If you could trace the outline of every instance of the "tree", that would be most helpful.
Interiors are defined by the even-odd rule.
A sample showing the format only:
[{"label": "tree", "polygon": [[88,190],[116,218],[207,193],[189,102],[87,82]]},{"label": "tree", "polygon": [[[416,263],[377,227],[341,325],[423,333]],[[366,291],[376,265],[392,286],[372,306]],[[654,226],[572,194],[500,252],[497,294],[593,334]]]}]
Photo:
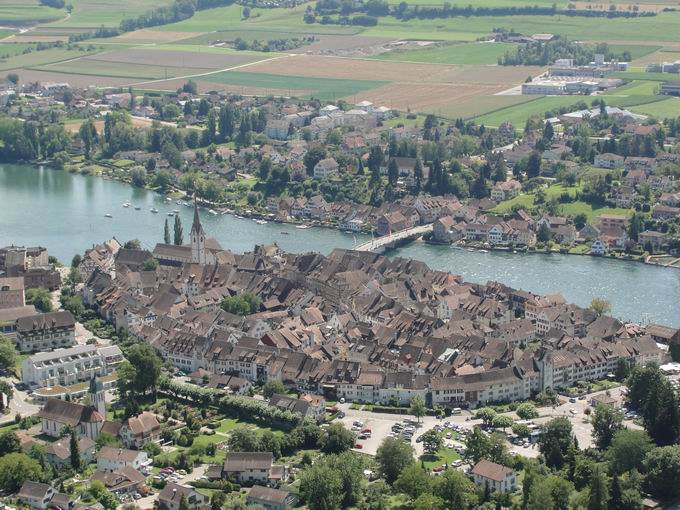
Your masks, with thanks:
[{"label": "tree", "polygon": [[541,155],[539,151],[535,151],[530,154],[527,162],[527,166],[526,170],[528,178],[534,178],[540,176],[541,166]]},{"label": "tree", "polygon": [[608,405],[598,404],[595,409],[592,419],[592,435],[597,447],[603,450],[609,447],[615,434],[623,429],[623,414],[620,410]]},{"label": "tree", "polygon": [[285,394],[286,390],[285,387],[281,381],[272,379],[272,380],[267,381],[263,387],[263,395],[266,399],[270,399],[274,394]]},{"label": "tree", "polygon": [[606,453],[606,458],[609,463],[610,469],[613,473],[622,474],[635,469],[639,471],[643,468],[643,462],[647,453],[651,451],[654,446],[652,440],[646,432],[641,430],[636,430],[624,429],[615,433],[610,446]]},{"label": "tree", "polygon": [[573,437],[572,426],[568,419],[564,417],[560,417],[550,420],[543,428],[543,432],[540,437],[538,442],[540,451],[544,455],[547,465],[558,469],[562,467],[568,450],[573,442]]},{"label": "tree", "polygon": [[533,403],[526,402],[521,404],[517,407],[515,411],[518,417],[523,420],[531,420],[539,417],[539,413]]},{"label": "tree", "polygon": [[429,452],[434,453],[441,449],[444,442],[443,437],[441,433],[434,429],[430,429],[423,434],[422,439],[424,450],[427,454]]},{"label": "tree", "polygon": [[475,418],[483,420],[481,421],[486,425],[491,425],[492,421],[497,416],[497,412],[493,409],[488,407],[480,408],[475,414]]},{"label": "tree", "polygon": [[17,453],[21,451],[21,447],[20,442],[17,436],[13,431],[3,432],[5,433],[0,434],[0,456],[6,455],[10,453]]},{"label": "tree", "polygon": [[228,445],[231,451],[241,452],[260,451],[260,437],[252,430],[245,427],[239,427],[234,429],[228,439]]},{"label": "tree", "polygon": [[541,481],[539,481],[532,484],[527,494],[527,499],[525,507],[525,510],[555,510],[555,508],[550,485]]},{"label": "tree", "polygon": [[[120,440],[115,436],[111,434],[105,432],[101,432],[95,441],[95,446],[98,452],[100,450],[105,446],[116,447],[120,447],[122,444]],[[158,446],[157,443],[148,443],[148,445],[153,445]]]},{"label": "tree", "polygon": [[514,423],[512,426],[512,432],[521,438],[527,438],[531,435],[531,430],[527,424],[521,423]]},{"label": "tree", "polygon": [[6,372],[14,371],[18,355],[14,343],[5,336],[0,333],[0,370]]},{"label": "tree", "polygon": [[343,508],[354,507],[359,501],[364,487],[365,481],[363,473],[365,465],[364,458],[349,451],[346,451],[336,456],[332,456],[323,460],[340,474],[343,498],[341,504]]},{"label": "tree", "polygon": [[350,449],[355,445],[355,434],[344,426],[343,424],[338,422],[332,424],[326,429],[324,434],[321,439],[321,450],[325,453],[334,453],[338,454]]},{"label": "tree", "polygon": [[420,423],[422,417],[425,416],[426,411],[425,402],[422,396],[417,395],[412,398],[410,403],[409,414],[410,414],[417,418],[418,423]]},{"label": "tree", "polygon": [[609,501],[609,487],[607,477],[605,471],[600,465],[596,465],[594,469],[590,485],[590,489],[587,510],[607,510]]},{"label": "tree", "polygon": [[603,298],[599,298],[595,297],[597,298],[593,298],[590,304],[590,309],[597,313],[599,315],[603,315],[609,313],[611,310],[611,305],[609,301]]},{"label": "tree", "polygon": [[386,482],[379,480],[370,484],[366,489],[363,503],[358,507],[362,510],[387,510],[387,503],[390,492]]},{"label": "tree", "polygon": [[90,494],[107,510],[115,510],[118,505],[118,501],[116,497],[110,492],[106,488],[102,482],[97,480],[91,482],[89,490]]},{"label": "tree", "polygon": [[79,128],[79,135],[83,143],[84,148],[84,152],[86,159],[91,158],[92,150],[96,145],[98,141],[98,135],[95,124],[92,118],[88,118]]},{"label": "tree", "polygon": [[254,293],[248,292],[244,292],[237,296],[231,296],[224,298],[221,304],[222,309],[230,313],[243,316],[254,313],[260,309],[261,301]]},{"label": "tree", "polygon": [[179,215],[175,215],[174,224],[174,241],[173,241],[175,245],[179,246],[183,245],[184,238],[183,237],[183,228],[181,220]]},{"label": "tree", "polygon": [[343,499],[342,490],[342,481],[339,473],[325,462],[318,462],[304,469],[300,477],[300,492],[309,510],[338,510]]},{"label": "tree", "polygon": [[499,428],[504,430],[507,428],[512,426],[513,422],[512,418],[506,415],[497,415],[492,422],[492,426],[495,428]]},{"label": "tree", "polygon": [[[130,347],[127,352],[127,359],[130,365],[134,368],[135,378],[131,383],[131,389],[140,394],[144,394],[150,391],[154,392],[160,376],[161,366],[161,360],[151,346],[146,343],[139,343]],[[130,384],[127,380],[123,386]]]},{"label": "tree", "polygon": [[547,223],[541,223],[541,224],[537,232],[536,238],[538,242],[545,243],[551,240],[552,236],[552,233]]},{"label": "tree", "polygon": [[71,466],[75,471],[79,471],[82,466],[82,462],[77,433],[73,428],[70,435],[70,462]]},{"label": "tree", "polygon": [[379,467],[380,472],[388,484],[393,484],[397,479],[405,467],[414,462],[414,451],[412,446],[401,439],[390,437],[386,437],[377,450],[375,459]]},{"label": "tree", "polygon": [[390,160],[388,167],[388,182],[394,187],[397,183],[399,175],[399,168],[395,158],[393,156]]},{"label": "tree", "polygon": [[52,301],[49,292],[43,288],[32,288],[25,291],[25,295],[26,303],[34,305],[37,310],[43,313],[47,313],[52,311]]},{"label": "tree", "polygon": [[432,494],[425,493],[418,497],[414,502],[412,506],[413,510],[443,510],[444,506],[444,501],[439,497]]},{"label": "tree", "polygon": [[39,463],[22,453],[10,453],[0,458],[0,489],[8,493],[16,493],[21,487],[26,480],[37,481],[43,480],[43,471]]},{"label": "tree", "polygon": [[317,145],[313,145],[305,154],[303,160],[306,170],[308,175],[313,175],[314,168],[318,162],[326,158],[327,154],[326,150],[323,146]]},{"label": "tree", "polygon": [[652,449],[646,456],[643,464],[645,473],[645,485],[648,491],[653,495],[664,499],[669,498],[674,498],[680,495],[680,485],[677,480],[680,480],[680,445],[671,445]]},{"label": "tree", "polygon": [[168,219],[166,217],[164,224],[164,242],[166,245],[172,243],[172,240],[170,232]]},{"label": "tree", "polygon": [[404,468],[394,484],[394,489],[409,496],[412,500],[416,500],[421,495],[430,491],[432,478],[418,463],[412,463]]},{"label": "tree", "polygon": [[19,78],[18,74],[14,73],[9,73],[6,77],[7,81],[8,81],[12,83],[16,86],[19,82]]},{"label": "tree", "polygon": [[442,475],[436,478],[433,485],[433,494],[443,500],[446,510],[464,510],[475,504],[477,500],[477,496],[475,490],[475,485],[469,480],[465,474],[458,470],[452,469],[445,471]]}]

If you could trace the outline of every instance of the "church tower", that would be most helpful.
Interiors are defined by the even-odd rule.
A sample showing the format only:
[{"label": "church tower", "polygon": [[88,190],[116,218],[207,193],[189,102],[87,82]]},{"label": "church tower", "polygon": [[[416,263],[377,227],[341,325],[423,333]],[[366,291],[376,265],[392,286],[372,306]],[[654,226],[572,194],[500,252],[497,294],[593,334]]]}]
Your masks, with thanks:
[{"label": "church tower", "polygon": [[106,411],[105,392],[103,384],[95,375],[91,379],[89,388],[88,392],[90,400],[91,405],[102,417],[106,418]]},{"label": "church tower", "polygon": [[193,263],[205,265],[206,263],[205,233],[201,225],[196,200],[194,200],[194,217],[190,235],[191,241],[191,250],[192,248],[191,262]]}]

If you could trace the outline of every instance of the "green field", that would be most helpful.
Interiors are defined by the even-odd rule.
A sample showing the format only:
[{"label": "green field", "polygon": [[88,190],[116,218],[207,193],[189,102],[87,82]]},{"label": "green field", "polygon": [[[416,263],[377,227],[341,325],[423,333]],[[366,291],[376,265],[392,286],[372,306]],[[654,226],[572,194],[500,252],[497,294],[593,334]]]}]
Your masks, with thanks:
[{"label": "green field", "polygon": [[661,119],[680,116],[680,98],[674,97],[669,97],[669,98],[658,101],[651,104],[630,107],[630,110],[637,113],[646,114]]},{"label": "green field", "polygon": [[62,10],[56,9],[42,5],[36,0],[3,0],[0,4],[0,24],[5,23],[40,22],[44,22],[56,20],[64,17],[66,13]]},{"label": "green field", "polygon": [[312,96],[322,100],[332,100],[347,96],[384,85],[387,82],[367,80],[350,80],[315,78],[309,78],[293,76],[276,75],[263,73],[253,73],[234,71],[228,71],[197,78],[198,81],[248,87],[255,87],[268,89],[285,90],[291,91],[291,95],[295,95],[295,91],[310,91],[306,96]]},{"label": "green field", "polygon": [[60,27],[79,28],[77,27],[97,28],[103,25],[109,27],[118,26],[121,20],[139,16],[154,8],[172,4],[173,0],[120,0],[113,2],[109,0],[70,0],[66,3],[73,5],[73,11],[69,18],[50,25],[55,28]]},{"label": "green field", "polygon": [[35,44],[29,43],[0,43],[0,59],[5,60],[8,58],[14,57],[21,54],[28,48],[35,47]]},{"label": "green field", "polygon": [[450,465],[454,461],[461,459],[460,455],[452,448],[443,447],[434,454],[426,454],[420,457],[426,469],[430,469],[444,465],[445,463]]},{"label": "green field", "polygon": [[[574,216],[582,213],[586,214],[589,222],[592,222],[603,214],[609,214],[632,215],[632,210],[626,209],[596,206],[580,201],[575,202],[560,204],[560,214]],[[521,206],[529,210],[535,208],[535,193],[524,193],[517,196],[510,200],[502,202],[491,211],[502,214],[510,212],[514,206]],[[568,193],[573,197],[577,191],[581,189],[581,186],[575,187],[566,187],[562,185],[555,185],[544,188],[546,195],[546,201],[555,198],[559,198],[562,193]]]},{"label": "green field", "polygon": [[514,95],[492,95],[490,96],[480,96],[468,98],[464,101],[459,101],[443,107],[436,110],[436,114],[449,119],[463,118],[468,119],[483,115],[487,115],[507,108],[513,106],[529,102],[535,99],[530,96]]},{"label": "green field", "polygon": [[668,81],[680,81],[680,74],[664,73],[654,73],[629,71],[627,72],[616,72],[608,74],[611,77],[632,80],[655,81],[659,82]]},{"label": "green field", "polygon": [[658,82],[650,81],[635,80],[625,85],[608,91],[603,95],[614,96],[648,95],[655,95],[659,86]]},{"label": "green field", "polygon": [[507,52],[515,49],[518,45],[507,43],[473,43],[469,44],[443,45],[430,48],[392,51],[373,57],[382,60],[447,64],[496,64],[499,58]]},{"label": "green field", "polygon": [[169,67],[150,65],[144,65],[124,63],[87,60],[76,60],[51,65],[34,67],[32,69],[43,71],[57,72],[62,73],[95,76],[120,77],[144,80],[164,79],[189,74],[196,74],[209,72],[209,69]]},{"label": "green field", "polygon": [[51,49],[38,52],[36,51],[23,55],[18,55],[0,63],[0,71],[5,70],[32,67],[72,59],[94,53],[95,52],[61,49]]}]

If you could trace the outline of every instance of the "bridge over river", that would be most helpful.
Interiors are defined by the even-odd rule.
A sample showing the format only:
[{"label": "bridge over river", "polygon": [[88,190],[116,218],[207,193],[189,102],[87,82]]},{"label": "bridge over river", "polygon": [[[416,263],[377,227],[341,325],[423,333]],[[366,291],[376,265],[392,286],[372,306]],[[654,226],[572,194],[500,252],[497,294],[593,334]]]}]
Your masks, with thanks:
[{"label": "bridge over river", "polygon": [[353,248],[358,251],[364,251],[382,254],[388,249],[395,248],[420,237],[426,233],[430,232],[434,229],[431,223],[426,225],[419,225],[406,230],[396,232],[390,235],[372,239]]}]

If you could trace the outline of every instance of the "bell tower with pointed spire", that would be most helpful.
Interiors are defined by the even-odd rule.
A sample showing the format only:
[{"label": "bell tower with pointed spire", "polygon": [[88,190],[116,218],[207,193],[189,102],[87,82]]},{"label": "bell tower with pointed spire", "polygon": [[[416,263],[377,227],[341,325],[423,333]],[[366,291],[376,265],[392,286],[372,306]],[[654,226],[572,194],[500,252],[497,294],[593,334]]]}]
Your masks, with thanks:
[{"label": "bell tower with pointed spire", "polygon": [[192,227],[190,235],[191,240],[192,258],[192,263],[201,264],[206,264],[205,233],[201,224],[195,196],[194,198],[194,215]]},{"label": "bell tower with pointed spire", "polygon": [[90,400],[91,407],[95,409],[106,419],[106,411],[105,392],[103,384],[95,375],[91,379],[89,388],[88,392]]}]

